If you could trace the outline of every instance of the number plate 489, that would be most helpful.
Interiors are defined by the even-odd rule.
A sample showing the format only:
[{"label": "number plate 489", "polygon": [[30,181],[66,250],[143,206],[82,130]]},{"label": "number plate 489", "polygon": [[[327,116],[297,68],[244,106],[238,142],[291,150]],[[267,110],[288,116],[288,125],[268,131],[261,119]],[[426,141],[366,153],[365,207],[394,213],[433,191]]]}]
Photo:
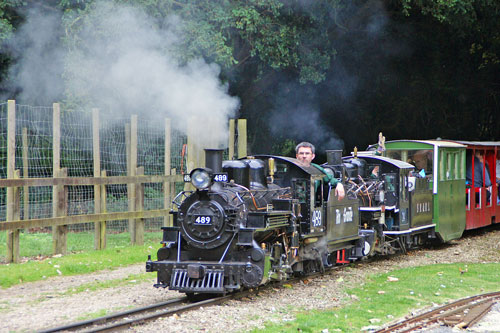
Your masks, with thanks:
[{"label": "number plate 489", "polygon": [[212,223],[212,221],[211,216],[197,216],[194,224],[201,225],[211,225]]}]

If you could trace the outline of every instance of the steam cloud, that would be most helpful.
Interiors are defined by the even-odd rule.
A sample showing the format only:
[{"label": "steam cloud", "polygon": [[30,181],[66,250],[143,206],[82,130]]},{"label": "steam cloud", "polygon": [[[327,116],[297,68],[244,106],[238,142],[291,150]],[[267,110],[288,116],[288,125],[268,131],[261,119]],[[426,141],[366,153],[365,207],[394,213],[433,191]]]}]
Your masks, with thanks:
[{"label": "steam cloud", "polygon": [[[179,61],[174,50],[182,38],[179,27],[183,24],[178,18],[170,17],[159,23],[138,9],[122,5],[118,6],[108,1],[98,1],[88,16],[74,22],[69,28],[77,31],[78,40],[72,45],[65,45],[65,96],[94,107],[100,108],[102,112],[120,118],[135,114],[145,114],[171,118],[173,126],[184,131],[186,123],[191,119],[196,119],[197,127],[194,131],[201,146],[222,147],[227,145],[227,119],[233,116],[239,105],[238,99],[228,95],[226,86],[219,81],[220,68],[214,64],[207,64],[203,59],[196,59],[184,64]],[[31,47],[22,52],[33,56],[23,56],[17,71],[16,83],[22,87],[24,96],[32,96],[38,86],[48,87],[53,86],[53,81],[47,81],[57,75],[33,75],[37,72],[43,73],[53,58],[60,59],[61,47],[53,49],[43,58],[37,57],[41,47],[35,49],[36,43],[31,42]],[[28,22],[23,29],[23,38],[39,39],[40,24],[47,20],[45,31],[46,36],[56,35],[60,27],[52,23],[56,18],[44,15],[43,19],[33,11],[28,17]],[[61,97],[52,91],[45,91],[44,100]]]},{"label": "steam cloud", "polygon": [[270,118],[271,130],[275,135],[286,133],[288,138],[293,138],[296,142],[307,141],[313,143],[318,151],[323,151],[329,149],[344,149],[344,143],[332,130],[327,127],[321,119],[319,101],[316,93],[310,89],[305,89],[295,85],[284,85],[279,91],[275,101],[274,111]]}]

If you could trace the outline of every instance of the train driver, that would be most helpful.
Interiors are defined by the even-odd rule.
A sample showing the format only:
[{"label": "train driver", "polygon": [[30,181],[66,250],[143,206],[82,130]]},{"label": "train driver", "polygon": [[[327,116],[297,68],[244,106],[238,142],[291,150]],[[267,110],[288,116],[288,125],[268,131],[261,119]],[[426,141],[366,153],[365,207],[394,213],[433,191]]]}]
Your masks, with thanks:
[{"label": "train driver", "polygon": [[322,167],[316,164],[312,163],[312,161],[315,157],[315,146],[308,142],[300,142],[296,147],[296,157],[301,163],[303,165],[307,167],[313,166],[324,173],[325,173],[324,181],[329,183],[332,187],[336,188],[335,189],[335,194],[340,202],[345,196],[345,191],[342,183],[340,182],[332,176],[328,174],[324,171]]}]

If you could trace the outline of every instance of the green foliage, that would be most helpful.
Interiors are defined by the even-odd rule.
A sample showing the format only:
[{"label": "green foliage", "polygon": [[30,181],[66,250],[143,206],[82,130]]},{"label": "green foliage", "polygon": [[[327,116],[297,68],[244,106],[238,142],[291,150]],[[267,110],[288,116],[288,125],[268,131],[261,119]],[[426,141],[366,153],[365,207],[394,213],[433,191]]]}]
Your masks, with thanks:
[{"label": "green foliage", "polygon": [[494,65],[498,68],[500,64],[500,20],[498,20],[500,13],[500,2],[493,0],[483,0],[479,1],[469,0],[441,0],[437,1],[429,0],[401,0],[402,10],[405,15],[409,15],[414,10],[419,10],[422,14],[431,16],[440,22],[450,27],[456,38],[463,38],[473,42],[470,45],[470,54],[479,53],[480,57],[481,55],[479,69],[483,69],[488,66]]},{"label": "green foliage", "polygon": [[[182,63],[203,56],[209,62],[217,62],[227,73],[234,70],[241,70],[247,63],[252,67],[256,61],[260,69],[259,73],[284,70],[295,72],[303,83],[311,82],[316,83],[323,81],[330,66],[330,56],[336,52],[331,46],[328,33],[329,19],[329,9],[320,14],[308,15],[301,11],[298,3],[275,0],[266,1],[256,0],[242,2],[222,0],[218,1],[192,1],[188,0],[170,1],[113,1],[116,3],[123,3],[143,9],[152,19],[151,24],[159,29],[165,28],[165,18],[175,15],[181,19],[175,27],[183,38],[173,51]],[[75,55],[85,49],[79,36],[89,22],[88,17],[92,10],[94,1],[69,1],[61,1],[60,6],[65,9],[63,24],[66,34],[65,38],[69,52]],[[320,1],[326,7],[336,8],[338,1]],[[95,38],[110,38],[110,31],[102,31],[102,35],[97,34]]]},{"label": "green foliage", "polygon": [[297,144],[298,143],[291,139],[284,139],[283,141],[279,141],[279,140],[273,145],[272,152],[270,153],[277,155],[284,156],[295,157],[295,148]]},{"label": "green foliage", "polygon": [[7,0],[3,1],[0,1],[0,43],[11,37],[12,33],[14,29],[15,22],[17,19],[17,9],[26,5],[25,1],[19,0]]},{"label": "green foliage", "polygon": [[427,307],[434,303],[443,303],[447,301],[487,292],[498,291],[498,282],[500,278],[500,264],[440,264],[434,265],[402,269],[372,276],[360,286],[347,291],[354,300],[345,306],[325,311],[311,311],[298,313],[295,321],[284,324],[269,324],[263,332],[320,332],[325,329],[347,332],[358,332],[364,327],[372,325],[369,319],[381,319],[379,325],[390,321],[394,318],[402,317],[412,310]]}]

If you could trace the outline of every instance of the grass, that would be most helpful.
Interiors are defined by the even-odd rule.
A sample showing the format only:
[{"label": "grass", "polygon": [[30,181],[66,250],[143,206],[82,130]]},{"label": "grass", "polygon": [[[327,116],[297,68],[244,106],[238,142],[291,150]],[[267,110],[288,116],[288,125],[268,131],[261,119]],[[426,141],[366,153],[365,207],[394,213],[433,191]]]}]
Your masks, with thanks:
[{"label": "grass", "polygon": [[[19,238],[20,256],[25,257],[50,256],[52,253],[52,233],[29,233],[21,232]],[[73,232],[69,232],[67,238],[67,248],[69,253],[75,253],[85,251],[92,251],[94,248],[94,232],[83,232],[77,233]],[[107,247],[125,247],[130,245],[130,235],[127,231],[123,233],[107,234]],[[6,232],[0,232],[0,259],[5,259],[6,253]],[[148,232],[144,234],[145,242],[154,241],[159,242],[162,236],[161,232]]]},{"label": "grass", "polygon": [[152,272],[150,273],[136,274],[130,275],[126,278],[109,280],[103,281],[98,281],[90,283],[83,284],[79,286],[65,292],[64,295],[70,295],[77,294],[82,292],[95,291],[113,287],[126,286],[135,283],[147,281],[152,279],[156,277],[156,273]]},{"label": "grass", "polygon": [[[346,306],[325,311],[314,311],[300,312],[296,314],[296,320],[278,324],[268,323],[264,330],[254,330],[254,332],[320,332],[326,329],[330,331],[357,332],[368,326],[377,326],[403,316],[413,309],[418,309],[471,295],[500,290],[500,264],[439,264],[398,270],[385,274],[380,274],[372,276],[361,286],[347,290],[352,299]],[[461,274],[466,268],[467,272]]]},{"label": "grass", "polygon": [[[6,264],[0,265],[0,287],[6,288],[21,283],[42,280],[52,276],[86,274],[101,270],[145,262],[149,254],[154,260],[156,252],[159,247],[160,233],[146,233],[144,246],[129,246],[129,234],[109,235],[107,249],[100,251],[93,250],[93,234],[69,234],[68,236],[68,249],[77,250],[81,252],[59,257],[51,257],[41,260],[33,260],[18,264]],[[24,234],[24,237],[42,239],[38,242],[27,243],[24,254],[29,253],[33,256],[46,252],[38,250],[48,248],[51,244],[51,234]]]},{"label": "grass", "polygon": [[97,318],[106,316],[112,312],[105,309],[102,309],[96,312],[88,313],[78,317],[77,320],[80,321],[89,320]]}]

